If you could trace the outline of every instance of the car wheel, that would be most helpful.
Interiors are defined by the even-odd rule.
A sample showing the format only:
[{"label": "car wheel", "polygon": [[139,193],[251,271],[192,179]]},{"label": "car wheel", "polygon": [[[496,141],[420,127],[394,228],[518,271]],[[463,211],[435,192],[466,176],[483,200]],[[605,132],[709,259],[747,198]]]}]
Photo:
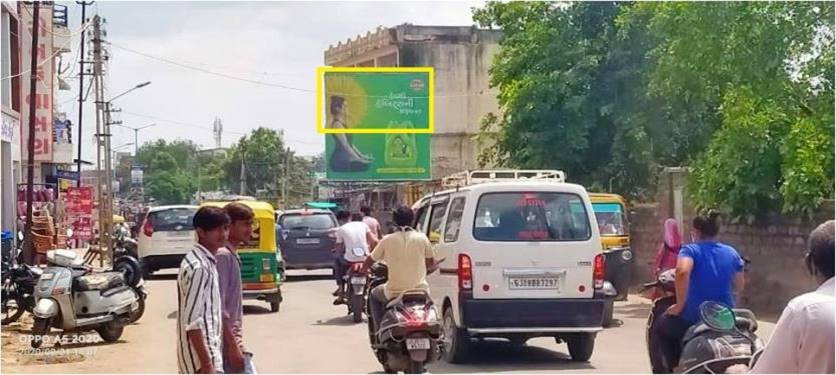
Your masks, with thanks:
[{"label": "car wheel", "polygon": [[596,335],[595,333],[575,333],[565,338],[572,361],[579,362],[586,362],[592,357]]},{"label": "car wheel", "polygon": [[453,314],[452,308],[447,308],[444,312],[443,328],[444,332],[444,339],[443,337],[444,352],[443,357],[446,362],[457,364],[465,362],[469,355],[471,345],[470,338],[467,331],[456,326]]}]

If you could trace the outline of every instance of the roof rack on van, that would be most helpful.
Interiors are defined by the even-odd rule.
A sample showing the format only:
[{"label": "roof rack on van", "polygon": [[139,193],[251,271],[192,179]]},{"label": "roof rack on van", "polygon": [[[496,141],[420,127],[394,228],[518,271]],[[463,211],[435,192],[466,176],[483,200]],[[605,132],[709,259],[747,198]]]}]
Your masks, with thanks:
[{"label": "roof rack on van", "polygon": [[555,182],[565,182],[566,178],[565,172],[558,170],[534,170],[512,169],[498,169],[494,170],[476,170],[459,172],[442,178],[442,186],[445,188],[451,188],[489,182],[495,182],[521,180],[534,179]]}]

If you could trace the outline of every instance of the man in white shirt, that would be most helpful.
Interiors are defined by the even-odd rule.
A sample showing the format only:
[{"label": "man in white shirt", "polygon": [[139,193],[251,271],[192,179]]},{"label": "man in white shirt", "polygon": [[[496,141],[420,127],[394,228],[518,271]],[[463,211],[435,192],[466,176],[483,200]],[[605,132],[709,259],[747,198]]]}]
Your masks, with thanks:
[{"label": "man in white shirt", "polygon": [[[338,251],[343,253],[343,258],[348,264],[364,262],[369,253],[369,249],[375,247],[378,241],[374,236],[369,228],[363,221],[363,215],[359,213],[353,213],[351,216],[351,221],[346,223],[339,227],[336,233],[336,239]],[[344,302],[344,297],[342,292],[334,302],[335,305],[339,304]],[[337,280],[340,285],[340,290],[344,292],[344,280]]]},{"label": "man in white shirt", "polygon": [[836,299],[834,288],[834,231],[836,227],[833,220],[829,220],[815,229],[809,236],[809,251],[806,257],[807,268],[818,280],[821,284],[817,290],[799,296],[790,301],[784,310],[763,353],[750,373],[779,373],[796,374],[801,373],[834,374],[834,329],[836,329]]}]

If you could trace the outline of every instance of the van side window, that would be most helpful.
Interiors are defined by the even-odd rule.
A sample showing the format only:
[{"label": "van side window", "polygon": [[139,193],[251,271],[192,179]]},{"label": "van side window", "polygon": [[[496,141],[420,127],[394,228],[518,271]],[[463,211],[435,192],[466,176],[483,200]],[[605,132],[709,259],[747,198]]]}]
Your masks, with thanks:
[{"label": "van side window", "polygon": [[459,235],[465,202],[465,197],[458,197],[453,200],[450,206],[444,233],[444,242],[449,243],[456,242]]},{"label": "van side window", "polygon": [[429,211],[429,206],[423,206],[418,209],[416,217],[417,217],[416,221],[414,225],[414,229],[420,232],[425,232],[425,221],[427,214]]},{"label": "van side window", "polygon": [[430,215],[430,221],[428,229],[427,234],[431,241],[435,240],[436,241],[440,240],[441,234],[441,227],[444,222],[446,215],[447,206],[449,202],[445,200],[445,202],[432,205]]}]

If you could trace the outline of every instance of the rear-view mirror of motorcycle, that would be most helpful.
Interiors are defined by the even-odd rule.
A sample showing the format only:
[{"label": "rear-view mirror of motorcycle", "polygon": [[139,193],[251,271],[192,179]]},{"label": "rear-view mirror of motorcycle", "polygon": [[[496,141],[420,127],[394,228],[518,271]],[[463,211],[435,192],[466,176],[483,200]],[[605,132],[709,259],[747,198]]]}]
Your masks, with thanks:
[{"label": "rear-view mirror of motorcycle", "polygon": [[447,258],[442,258],[436,261],[435,261],[431,267],[427,269],[427,273],[428,275],[431,274],[436,271],[440,268],[440,264]]}]

